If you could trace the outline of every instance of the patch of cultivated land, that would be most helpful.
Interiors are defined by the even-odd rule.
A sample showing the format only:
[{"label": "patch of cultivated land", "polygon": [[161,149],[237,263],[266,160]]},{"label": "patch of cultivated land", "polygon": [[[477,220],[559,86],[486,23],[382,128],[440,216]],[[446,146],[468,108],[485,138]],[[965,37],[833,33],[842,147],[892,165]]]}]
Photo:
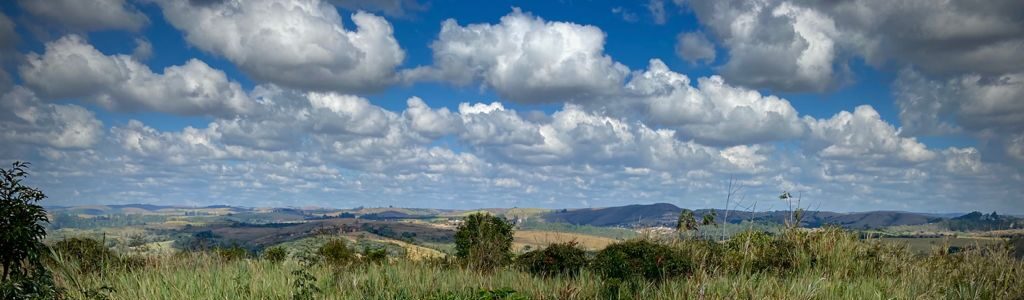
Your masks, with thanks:
[{"label": "patch of cultivated land", "polygon": [[524,230],[522,231],[516,231],[514,237],[514,246],[519,250],[528,245],[533,249],[542,248],[555,243],[576,242],[585,249],[592,250],[600,250],[613,243],[618,241],[610,238],[574,233],[547,231]]}]

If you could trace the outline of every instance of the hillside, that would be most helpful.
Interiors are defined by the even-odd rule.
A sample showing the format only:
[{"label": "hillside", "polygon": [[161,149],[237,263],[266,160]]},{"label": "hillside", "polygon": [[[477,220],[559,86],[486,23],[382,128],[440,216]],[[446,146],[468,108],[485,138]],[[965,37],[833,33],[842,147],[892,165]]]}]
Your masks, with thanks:
[{"label": "hillside", "polygon": [[[643,205],[631,205],[616,207],[554,211],[544,215],[544,219],[549,222],[561,222],[579,225],[628,227],[674,226],[679,213],[682,209],[672,204],[662,203]],[[838,225],[842,227],[860,229],[902,225],[918,225],[941,221],[941,218],[918,213],[886,211],[860,212],[854,213],[841,213],[822,211],[806,212],[802,225],[806,227],[819,227],[830,224]],[[738,211],[728,211],[728,223],[739,223],[743,221],[751,221],[778,224],[782,224],[788,215],[787,211],[754,212]],[[698,218],[713,210],[701,209],[694,212]],[[724,211],[716,210],[720,221],[726,215]]]}]

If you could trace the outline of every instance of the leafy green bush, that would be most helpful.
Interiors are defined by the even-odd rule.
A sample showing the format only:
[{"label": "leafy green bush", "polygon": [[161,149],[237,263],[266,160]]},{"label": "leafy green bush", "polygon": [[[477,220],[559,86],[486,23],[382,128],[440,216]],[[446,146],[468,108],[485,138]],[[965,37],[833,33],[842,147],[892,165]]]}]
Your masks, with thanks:
[{"label": "leafy green bush", "polygon": [[388,254],[385,248],[368,248],[363,248],[362,254],[362,258],[364,262],[376,264],[382,264],[386,262]]},{"label": "leafy green bush", "polygon": [[774,271],[781,272],[790,270],[799,265],[798,261],[799,249],[792,239],[777,238],[766,232],[760,231],[744,231],[732,237],[726,244],[726,253],[724,258],[725,266],[736,272],[755,272]]},{"label": "leafy green bush", "polygon": [[261,257],[266,260],[274,263],[278,263],[282,262],[286,259],[288,254],[287,250],[283,247],[279,246],[276,246],[265,249]]},{"label": "leafy green bush", "polygon": [[483,271],[489,271],[505,265],[510,261],[512,256],[511,249],[513,234],[512,224],[499,217],[482,213],[476,213],[468,216],[459,227],[455,235],[456,255],[471,268]]},{"label": "leafy green bush", "polygon": [[654,282],[658,282],[664,279],[687,274],[692,271],[692,264],[683,253],[667,245],[647,240],[632,240],[613,244],[598,252],[592,263],[593,270],[598,274],[606,278],[632,281],[643,279]]},{"label": "leafy green bush", "polygon": [[96,273],[102,271],[107,267],[119,262],[116,254],[104,245],[101,241],[90,238],[66,238],[54,244],[52,248],[54,252],[64,258],[76,263],[80,272],[85,273]]},{"label": "leafy green bush", "polygon": [[587,253],[575,242],[568,242],[549,245],[547,248],[530,251],[519,256],[516,262],[519,267],[524,270],[535,275],[544,276],[565,276],[574,277],[579,274],[580,270],[588,264]]},{"label": "leafy green bush", "polygon": [[240,260],[246,258],[248,254],[247,250],[237,245],[235,245],[228,247],[221,247],[216,249],[216,252],[219,257],[226,261],[231,261]]},{"label": "leafy green bush", "polygon": [[352,248],[348,247],[344,240],[338,239],[333,239],[325,243],[317,250],[317,254],[327,263],[331,265],[344,265],[354,261],[356,258],[356,253]]}]

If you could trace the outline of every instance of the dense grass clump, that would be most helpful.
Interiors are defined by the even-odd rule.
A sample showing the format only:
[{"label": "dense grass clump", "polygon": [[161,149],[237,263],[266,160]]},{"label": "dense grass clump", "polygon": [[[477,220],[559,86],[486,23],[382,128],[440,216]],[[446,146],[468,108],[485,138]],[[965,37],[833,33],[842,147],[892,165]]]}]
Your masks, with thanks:
[{"label": "dense grass clump", "polygon": [[639,280],[645,280],[653,282],[659,282],[665,279],[688,274],[692,271],[692,264],[688,257],[677,249],[665,244],[643,239],[639,239],[613,244],[597,253],[592,264],[593,271],[604,277],[626,281]]},{"label": "dense grass clump", "polygon": [[751,272],[755,273],[768,271],[785,272],[799,265],[798,259],[797,246],[793,240],[773,237],[770,233],[758,231],[746,231],[736,235],[726,243],[726,250],[722,259],[729,270],[742,273]]},{"label": "dense grass clump", "polygon": [[581,248],[577,243],[573,242],[553,244],[543,249],[533,250],[520,255],[516,260],[517,265],[523,270],[535,275],[547,277],[550,276],[568,276],[572,277],[577,276],[582,269],[587,266],[589,262],[586,251]]},{"label": "dense grass clump", "polygon": [[74,262],[82,273],[97,273],[103,270],[108,264],[112,264],[116,262],[118,258],[116,254],[104,245],[101,241],[89,238],[67,238],[57,242],[51,247],[56,254]]}]

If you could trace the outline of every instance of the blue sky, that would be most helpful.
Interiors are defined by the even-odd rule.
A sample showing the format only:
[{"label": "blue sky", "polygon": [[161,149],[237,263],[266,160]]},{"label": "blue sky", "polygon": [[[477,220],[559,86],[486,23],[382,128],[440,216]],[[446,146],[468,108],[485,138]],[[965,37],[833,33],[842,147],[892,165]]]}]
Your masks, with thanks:
[{"label": "blue sky", "polygon": [[[391,0],[372,1],[318,0],[206,1],[4,1],[0,32],[4,115],[0,119],[1,139],[12,146],[0,151],[0,159],[33,161],[36,171],[33,180],[50,193],[52,204],[131,203],[264,206],[577,207],[666,202],[689,207],[721,207],[722,183],[731,177],[743,183],[750,207],[781,209],[774,196],[785,190],[805,193],[819,208],[842,211],[905,210],[932,212],[994,210],[1020,213],[1024,156],[1024,68],[1024,24],[1015,1],[997,1],[976,7],[955,0],[940,7],[919,1],[856,1],[826,4],[797,1],[576,1],[486,2]],[[932,22],[948,17],[968,23],[959,27]]]}]

